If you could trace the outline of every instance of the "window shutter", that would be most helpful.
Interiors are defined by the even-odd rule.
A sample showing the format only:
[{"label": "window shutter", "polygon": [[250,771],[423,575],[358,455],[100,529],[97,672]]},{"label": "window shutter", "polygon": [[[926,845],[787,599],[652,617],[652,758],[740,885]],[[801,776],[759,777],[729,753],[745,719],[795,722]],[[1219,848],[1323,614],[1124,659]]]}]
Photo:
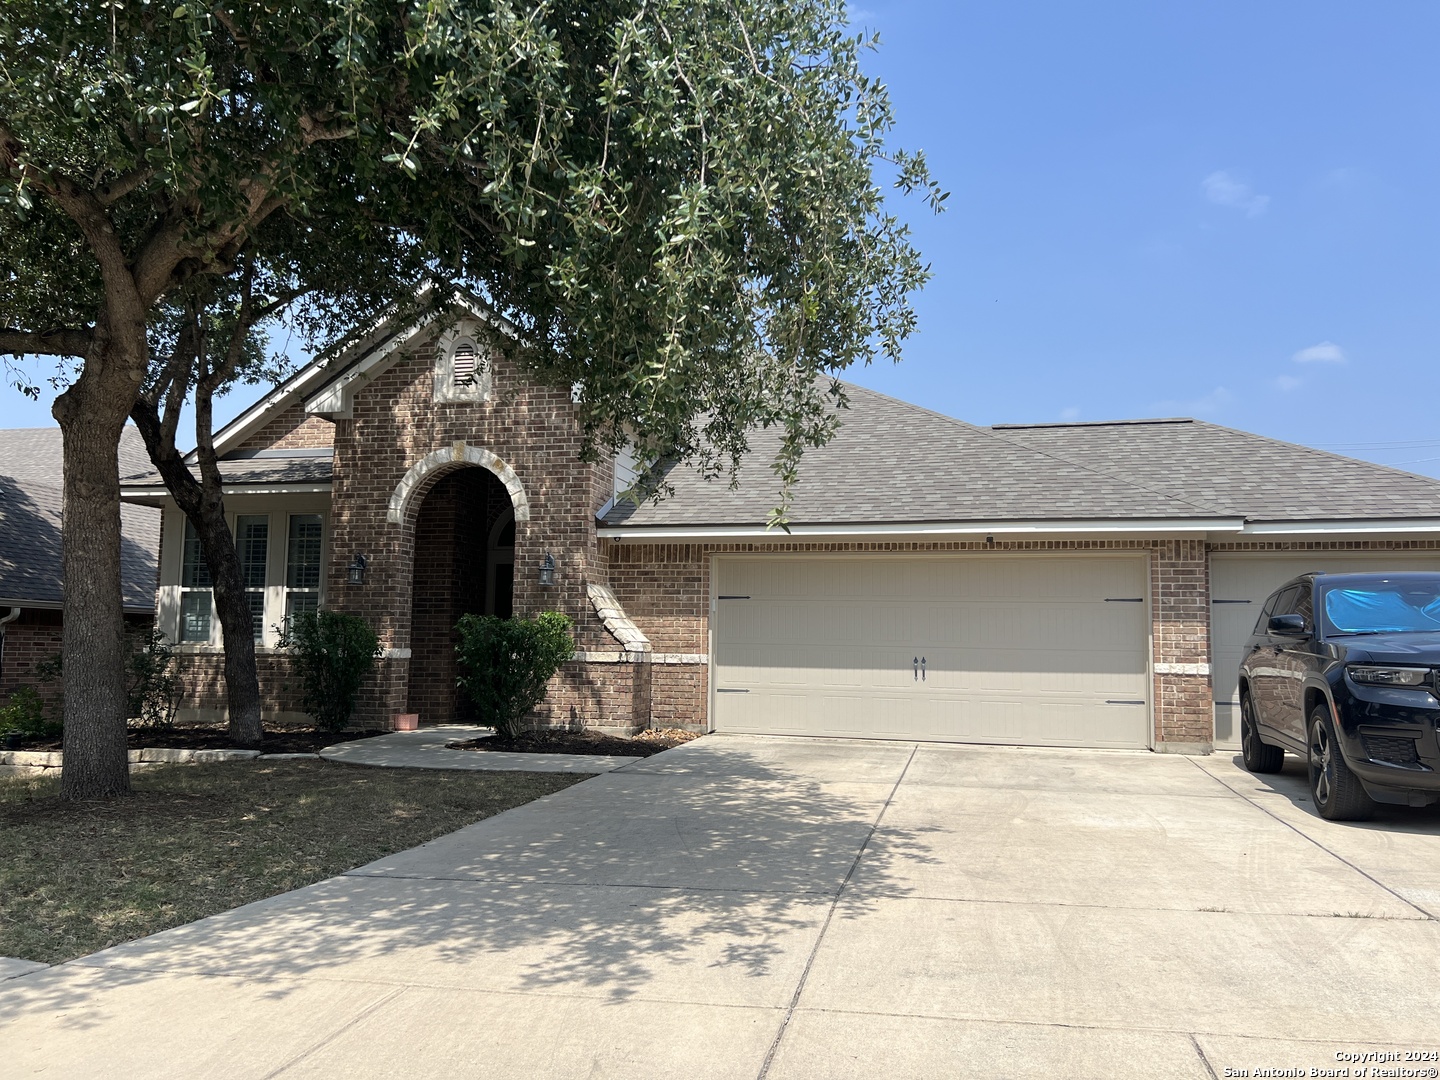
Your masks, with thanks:
[{"label": "window shutter", "polygon": [[475,384],[477,359],[475,345],[465,342],[457,346],[453,355],[453,382],[455,386],[469,386]]}]

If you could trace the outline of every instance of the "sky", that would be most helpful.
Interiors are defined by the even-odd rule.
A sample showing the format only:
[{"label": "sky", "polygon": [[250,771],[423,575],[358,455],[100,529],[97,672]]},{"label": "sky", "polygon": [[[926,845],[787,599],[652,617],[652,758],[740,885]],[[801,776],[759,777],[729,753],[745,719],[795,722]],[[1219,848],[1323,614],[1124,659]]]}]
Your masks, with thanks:
[{"label": "sky", "polygon": [[[1154,416],[1191,416],[1440,477],[1440,303],[1440,66],[1434,62],[1440,7],[1429,0],[1394,2],[1070,2],[866,0],[851,7],[852,23],[882,35],[866,67],[888,84],[898,116],[895,144],[925,151],[935,177],[952,193],[941,216],[932,216],[919,198],[892,200],[935,275],[916,303],[921,321],[901,364],[851,370],[850,380],[976,423],[1081,421]],[[8,386],[0,395],[0,427],[49,425],[48,401],[30,405]],[[250,389],[219,410],[222,421],[253,399]]]}]

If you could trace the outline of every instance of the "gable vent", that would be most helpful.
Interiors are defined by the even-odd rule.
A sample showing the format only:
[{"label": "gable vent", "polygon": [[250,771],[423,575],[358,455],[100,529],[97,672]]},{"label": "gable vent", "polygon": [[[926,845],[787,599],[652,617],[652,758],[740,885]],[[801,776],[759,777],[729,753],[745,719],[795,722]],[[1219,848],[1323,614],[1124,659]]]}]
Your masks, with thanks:
[{"label": "gable vent", "polygon": [[476,380],[477,355],[475,346],[468,342],[463,342],[456,347],[453,356],[453,381],[456,386],[473,386]]}]

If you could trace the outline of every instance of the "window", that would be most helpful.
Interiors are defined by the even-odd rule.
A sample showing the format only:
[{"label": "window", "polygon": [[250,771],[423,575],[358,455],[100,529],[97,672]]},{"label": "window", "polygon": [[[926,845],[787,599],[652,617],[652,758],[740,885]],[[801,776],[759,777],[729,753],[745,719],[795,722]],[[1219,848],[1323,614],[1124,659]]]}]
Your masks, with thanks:
[{"label": "window", "polygon": [[286,576],[286,599],[285,618],[287,628],[296,613],[318,611],[322,571],[322,547],[323,531],[321,515],[291,515],[289,519]]},{"label": "window", "polygon": [[180,642],[209,642],[211,635],[211,614],[212,610],[211,581],[208,565],[204,557],[200,539],[192,523],[186,519],[182,553]]},{"label": "window", "polygon": [[235,538],[251,615],[254,640],[258,644],[263,642],[266,573],[268,553],[268,516],[241,515],[236,518]]}]

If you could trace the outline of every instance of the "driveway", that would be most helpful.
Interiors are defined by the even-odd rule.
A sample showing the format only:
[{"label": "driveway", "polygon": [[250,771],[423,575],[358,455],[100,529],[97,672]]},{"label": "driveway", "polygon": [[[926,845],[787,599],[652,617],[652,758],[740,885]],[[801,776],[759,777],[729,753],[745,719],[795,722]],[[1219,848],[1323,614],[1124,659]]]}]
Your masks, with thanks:
[{"label": "driveway", "polygon": [[1279,778],[1250,777],[1227,754],[1199,760],[1139,753],[1034,750],[713,736],[584,783],[338,878],[0,985],[0,1055],[6,1076],[643,1078],[1224,1077],[1229,1070],[1337,1068],[1336,1052],[1440,1050],[1440,813],[1396,811],[1367,826],[1328,825],[1310,814],[1297,764]]}]

